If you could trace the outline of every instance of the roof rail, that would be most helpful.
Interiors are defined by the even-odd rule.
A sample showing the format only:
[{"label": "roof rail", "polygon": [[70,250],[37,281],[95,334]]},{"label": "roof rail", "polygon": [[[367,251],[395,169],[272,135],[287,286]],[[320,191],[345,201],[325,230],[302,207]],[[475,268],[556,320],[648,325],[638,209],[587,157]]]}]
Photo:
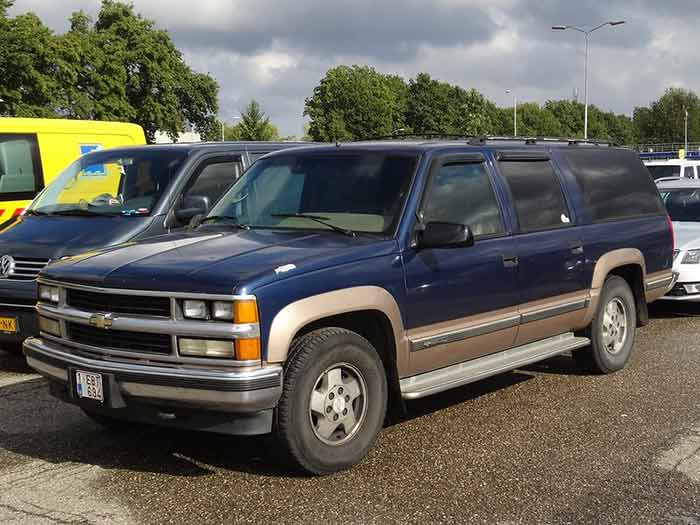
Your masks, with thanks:
[{"label": "roof rail", "polygon": [[395,133],[390,135],[370,137],[365,139],[359,139],[358,142],[369,141],[412,139],[418,139],[437,140],[441,139],[456,140],[464,140],[471,145],[483,145],[490,142],[521,142],[527,145],[532,145],[544,143],[553,143],[574,145],[587,145],[617,147],[620,145],[609,140],[550,137],[499,136],[483,135],[467,135],[429,132],[427,133]]}]

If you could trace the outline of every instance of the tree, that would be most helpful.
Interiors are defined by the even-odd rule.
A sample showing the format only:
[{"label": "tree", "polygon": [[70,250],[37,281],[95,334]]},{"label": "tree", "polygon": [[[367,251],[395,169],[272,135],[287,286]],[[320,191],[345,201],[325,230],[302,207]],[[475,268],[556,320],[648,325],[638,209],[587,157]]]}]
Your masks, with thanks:
[{"label": "tree", "polygon": [[685,111],[688,110],[688,137],[691,142],[700,141],[700,101],[693,91],[679,88],[671,87],[656,101],[652,102],[648,108],[635,108],[634,122],[640,142],[674,143],[683,143],[685,138]]},{"label": "tree", "polygon": [[393,134],[398,124],[402,128],[405,100],[405,84],[399,77],[383,75],[370,66],[339,66],[328,71],[305,103],[304,115],[310,117],[309,134],[314,140],[323,141],[362,139]]},{"label": "tree", "polygon": [[279,132],[277,127],[271,124],[268,118],[257,101],[252,100],[241,113],[241,117],[240,122],[228,129],[230,138],[226,137],[229,140],[262,141],[279,140]]},{"label": "tree", "polygon": [[432,79],[428,73],[420,73],[413,79],[409,80],[408,91],[408,99],[406,113],[406,125],[413,133],[422,134],[438,133],[447,134],[453,132],[450,112],[451,104],[451,88],[449,84]]}]

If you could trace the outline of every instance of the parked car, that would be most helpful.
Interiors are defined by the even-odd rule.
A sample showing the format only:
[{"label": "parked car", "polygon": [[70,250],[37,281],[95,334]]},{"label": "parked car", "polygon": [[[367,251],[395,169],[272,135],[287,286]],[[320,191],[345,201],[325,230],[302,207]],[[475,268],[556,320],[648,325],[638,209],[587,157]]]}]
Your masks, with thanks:
[{"label": "parked car", "polygon": [[145,145],[145,137],[141,125],[117,122],[30,118],[0,118],[0,223],[20,214],[29,202],[69,164],[82,155],[91,151],[118,146]]},{"label": "parked car", "polygon": [[700,152],[688,152],[683,158],[679,158],[678,152],[657,152],[655,153],[641,153],[640,156],[655,181],[666,179],[684,178],[689,179],[700,179]]},{"label": "parked car", "polygon": [[61,260],[41,271],[39,291],[40,336],[24,342],[28,365],[50,379],[53,394],[82,408],[87,415],[105,424],[128,420],[239,434],[275,433],[280,449],[292,463],[315,475],[338,471],[363,459],[388,416],[405,409],[404,400],[420,398],[570,351],[582,366],[604,374],[624,368],[632,351],[636,327],[647,322],[647,303],[665,294],[672,282],[672,230],[658,191],[635,151],[585,143],[485,140],[465,142],[377,142],[301,148],[275,153],[259,161],[227,192],[197,229]]},{"label": "parked car", "polygon": [[674,270],[678,275],[678,279],[675,285],[663,299],[681,301],[700,301],[700,180],[677,180],[658,183],[658,187],[672,221],[676,240],[676,249],[674,253]]},{"label": "parked car", "polygon": [[0,226],[0,345],[5,349],[20,349],[21,340],[38,333],[37,319],[34,307],[36,300],[35,276],[52,260],[181,229],[197,214],[206,214],[211,206],[256,158],[266,153],[295,145],[295,143],[220,143],[125,147],[93,152],[85,155],[73,163],[29,205],[23,214]]}]

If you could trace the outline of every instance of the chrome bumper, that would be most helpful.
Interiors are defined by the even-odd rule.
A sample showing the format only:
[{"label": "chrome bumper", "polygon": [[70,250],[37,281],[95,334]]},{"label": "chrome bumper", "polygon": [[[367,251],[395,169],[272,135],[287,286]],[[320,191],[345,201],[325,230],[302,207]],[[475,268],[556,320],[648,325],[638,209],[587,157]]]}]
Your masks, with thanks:
[{"label": "chrome bumper", "polygon": [[122,397],[127,407],[129,401],[156,403],[161,402],[170,406],[178,406],[234,413],[250,413],[274,408],[282,394],[282,366],[266,366],[259,369],[247,371],[224,371],[175,368],[98,360],[70,354],[59,345],[39,338],[30,338],[23,343],[28,365],[47,378],[67,384],[71,382],[71,370],[78,369],[82,371],[99,373],[110,377],[116,387],[115,396]]}]

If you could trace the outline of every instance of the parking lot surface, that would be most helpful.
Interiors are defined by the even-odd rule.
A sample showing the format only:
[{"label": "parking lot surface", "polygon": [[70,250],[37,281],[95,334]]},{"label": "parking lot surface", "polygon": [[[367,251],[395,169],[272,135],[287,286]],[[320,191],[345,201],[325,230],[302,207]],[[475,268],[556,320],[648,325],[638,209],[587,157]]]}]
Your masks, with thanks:
[{"label": "parking lot surface", "polygon": [[0,523],[247,523],[610,523],[663,523],[700,524],[700,320],[700,309],[654,307],[652,324],[639,331],[634,355],[626,370],[606,377],[580,374],[567,355],[411,404],[408,418],[384,430],[369,457],[353,470],[324,478],[302,477],[277,466],[269,441],[139,427],[116,433],[98,427],[74,408],[50,398],[45,382],[24,366],[21,358],[0,352]]}]

